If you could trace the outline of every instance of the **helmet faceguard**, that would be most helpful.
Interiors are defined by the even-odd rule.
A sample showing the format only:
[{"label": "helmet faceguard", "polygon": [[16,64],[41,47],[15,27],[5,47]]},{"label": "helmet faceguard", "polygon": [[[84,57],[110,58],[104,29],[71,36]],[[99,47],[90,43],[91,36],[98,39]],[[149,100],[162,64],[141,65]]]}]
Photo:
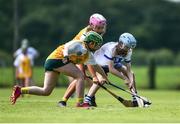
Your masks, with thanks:
[{"label": "helmet faceguard", "polygon": [[[97,49],[102,45],[103,41],[103,40],[102,36],[97,33],[93,31],[91,31],[87,33],[85,38],[84,41],[88,46],[91,51],[93,51]],[[93,48],[90,48],[89,46],[90,44],[93,45]]]},{"label": "helmet faceguard", "polygon": [[122,42],[118,42],[120,43],[116,46],[116,53],[119,55],[126,56],[128,53],[130,49],[130,48],[125,46]]}]

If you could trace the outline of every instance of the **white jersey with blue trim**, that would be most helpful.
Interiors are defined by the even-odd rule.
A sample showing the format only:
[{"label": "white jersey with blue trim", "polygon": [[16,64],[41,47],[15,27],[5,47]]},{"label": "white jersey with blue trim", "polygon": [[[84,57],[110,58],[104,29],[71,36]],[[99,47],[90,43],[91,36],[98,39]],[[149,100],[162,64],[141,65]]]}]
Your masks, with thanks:
[{"label": "white jersey with blue trim", "polygon": [[123,62],[123,61],[127,63],[129,63],[131,60],[132,51],[131,49],[125,57],[119,55],[115,55],[116,46],[118,45],[118,42],[109,42],[105,44],[102,47],[94,53],[94,57],[97,63],[98,64],[102,66],[108,65],[111,62],[109,61],[113,61],[114,63],[114,64]]}]

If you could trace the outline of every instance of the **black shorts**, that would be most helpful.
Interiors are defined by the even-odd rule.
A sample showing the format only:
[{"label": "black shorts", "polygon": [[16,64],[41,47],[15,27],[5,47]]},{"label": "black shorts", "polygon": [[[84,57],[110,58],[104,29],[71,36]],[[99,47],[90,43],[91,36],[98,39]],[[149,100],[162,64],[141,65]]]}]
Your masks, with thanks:
[{"label": "black shorts", "polygon": [[106,74],[106,76],[108,72],[109,74],[109,70],[108,66],[101,66],[104,71]]},{"label": "black shorts", "polygon": [[[106,66],[101,66],[106,74],[106,76],[108,72],[109,74],[109,70],[108,65],[104,65]],[[123,64],[122,66],[122,63],[116,63],[114,66],[115,69],[119,69],[122,68]]]},{"label": "black shorts", "polygon": [[47,60],[46,60],[44,65],[45,71],[54,71],[54,69],[61,67],[67,64],[68,63],[64,64],[61,59],[49,59]]}]

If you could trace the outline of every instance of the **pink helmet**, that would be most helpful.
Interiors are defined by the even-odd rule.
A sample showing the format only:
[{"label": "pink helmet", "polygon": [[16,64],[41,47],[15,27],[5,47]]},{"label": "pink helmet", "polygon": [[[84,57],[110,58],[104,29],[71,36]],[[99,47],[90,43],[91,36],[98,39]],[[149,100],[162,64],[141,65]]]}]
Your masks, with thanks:
[{"label": "pink helmet", "polygon": [[106,19],[100,14],[96,13],[92,15],[91,16],[89,20],[89,24],[95,26],[96,27],[97,26],[106,25]]}]

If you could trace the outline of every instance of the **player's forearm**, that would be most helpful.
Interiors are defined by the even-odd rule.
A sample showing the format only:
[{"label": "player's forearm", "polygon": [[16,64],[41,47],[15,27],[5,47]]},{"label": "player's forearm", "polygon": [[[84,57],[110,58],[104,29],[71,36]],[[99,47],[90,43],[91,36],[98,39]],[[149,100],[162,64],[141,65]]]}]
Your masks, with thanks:
[{"label": "player's forearm", "polygon": [[130,71],[127,72],[128,78],[131,82],[134,82],[133,77],[133,73]]},{"label": "player's forearm", "polygon": [[96,75],[96,73],[92,65],[87,65],[89,71],[92,77],[95,77]]},{"label": "player's forearm", "polygon": [[94,65],[94,67],[98,73],[102,75],[105,80],[108,81],[108,79],[103,69],[98,65]]},{"label": "player's forearm", "polygon": [[130,83],[134,82],[133,78],[133,74],[131,68],[131,64],[129,63],[128,62],[126,66],[127,68],[127,73],[128,79],[132,82]]}]

